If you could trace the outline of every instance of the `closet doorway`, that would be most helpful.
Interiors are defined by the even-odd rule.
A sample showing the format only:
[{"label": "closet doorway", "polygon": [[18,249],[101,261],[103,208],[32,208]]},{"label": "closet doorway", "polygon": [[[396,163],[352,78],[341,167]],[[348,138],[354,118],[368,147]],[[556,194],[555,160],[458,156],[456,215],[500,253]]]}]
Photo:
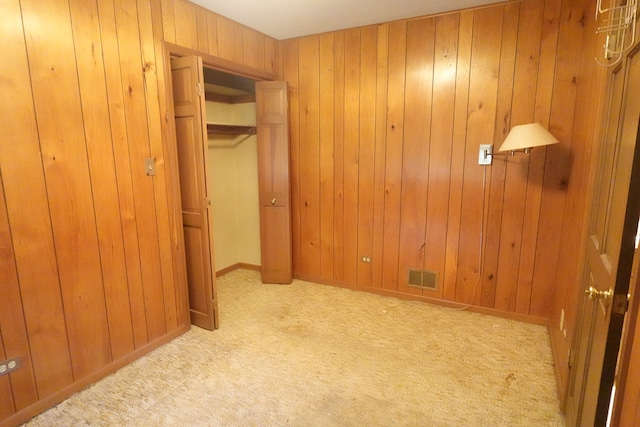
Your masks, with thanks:
[{"label": "closet doorway", "polygon": [[[287,86],[285,82],[254,80],[251,73],[232,74],[229,67],[216,67],[217,58],[209,57],[212,67],[200,57],[167,44],[167,56],[170,60],[171,87],[169,105],[173,107],[175,125],[176,167],[168,170],[169,182],[179,183],[180,202],[190,316],[193,324],[212,330],[219,326],[217,302],[216,271],[228,271],[241,266],[260,269],[263,283],[291,283],[292,269]],[[221,260],[216,263],[216,252]]]},{"label": "closet doorway", "polygon": [[256,124],[255,80],[204,67],[204,83],[207,135],[207,169],[208,181],[211,185],[211,206],[210,213],[212,218],[214,245],[215,270],[218,276],[239,267],[260,270],[261,260],[258,167],[258,154]]},{"label": "closet doorway", "polygon": [[216,267],[218,274],[241,267],[259,270],[264,283],[292,283],[292,245],[290,199],[288,113],[287,84],[281,81],[259,81],[205,67],[204,72],[207,126],[207,142],[208,175],[212,188],[212,210]]}]

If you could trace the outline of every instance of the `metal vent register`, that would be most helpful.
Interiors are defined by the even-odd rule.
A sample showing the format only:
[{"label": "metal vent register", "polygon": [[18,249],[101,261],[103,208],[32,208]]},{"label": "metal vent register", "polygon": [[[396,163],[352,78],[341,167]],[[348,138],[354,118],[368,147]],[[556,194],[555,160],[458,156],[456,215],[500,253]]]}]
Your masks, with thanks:
[{"label": "metal vent register", "polygon": [[429,270],[408,269],[408,278],[407,282],[409,286],[421,288],[434,291],[438,291],[438,272]]}]

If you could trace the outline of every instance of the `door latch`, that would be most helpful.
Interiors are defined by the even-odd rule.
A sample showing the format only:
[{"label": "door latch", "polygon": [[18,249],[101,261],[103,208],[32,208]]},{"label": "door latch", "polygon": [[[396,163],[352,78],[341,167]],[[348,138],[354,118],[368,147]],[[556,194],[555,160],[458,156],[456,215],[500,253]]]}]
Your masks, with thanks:
[{"label": "door latch", "polygon": [[613,313],[618,314],[625,314],[628,308],[629,295],[617,294],[613,296],[613,304],[612,309]]}]

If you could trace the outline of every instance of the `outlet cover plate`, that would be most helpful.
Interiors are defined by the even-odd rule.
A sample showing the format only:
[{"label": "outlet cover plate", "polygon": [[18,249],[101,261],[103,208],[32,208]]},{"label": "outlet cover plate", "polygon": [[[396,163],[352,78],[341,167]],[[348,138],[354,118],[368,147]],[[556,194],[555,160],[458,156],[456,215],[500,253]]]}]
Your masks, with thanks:
[{"label": "outlet cover plate", "polygon": [[0,362],[0,376],[6,375],[11,373],[20,368],[21,366],[21,362],[19,357],[13,357],[15,358],[8,359]]}]

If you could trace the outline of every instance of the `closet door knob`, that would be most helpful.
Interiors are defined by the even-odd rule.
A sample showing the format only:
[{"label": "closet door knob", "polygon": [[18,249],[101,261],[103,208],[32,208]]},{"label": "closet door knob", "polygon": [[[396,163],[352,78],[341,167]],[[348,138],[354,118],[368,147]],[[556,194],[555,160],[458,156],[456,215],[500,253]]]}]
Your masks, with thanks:
[{"label": "closet door knob", "polygon": [[276,202],[276,198],[274,198],[271,200],[271,204],[274,205]]}]

